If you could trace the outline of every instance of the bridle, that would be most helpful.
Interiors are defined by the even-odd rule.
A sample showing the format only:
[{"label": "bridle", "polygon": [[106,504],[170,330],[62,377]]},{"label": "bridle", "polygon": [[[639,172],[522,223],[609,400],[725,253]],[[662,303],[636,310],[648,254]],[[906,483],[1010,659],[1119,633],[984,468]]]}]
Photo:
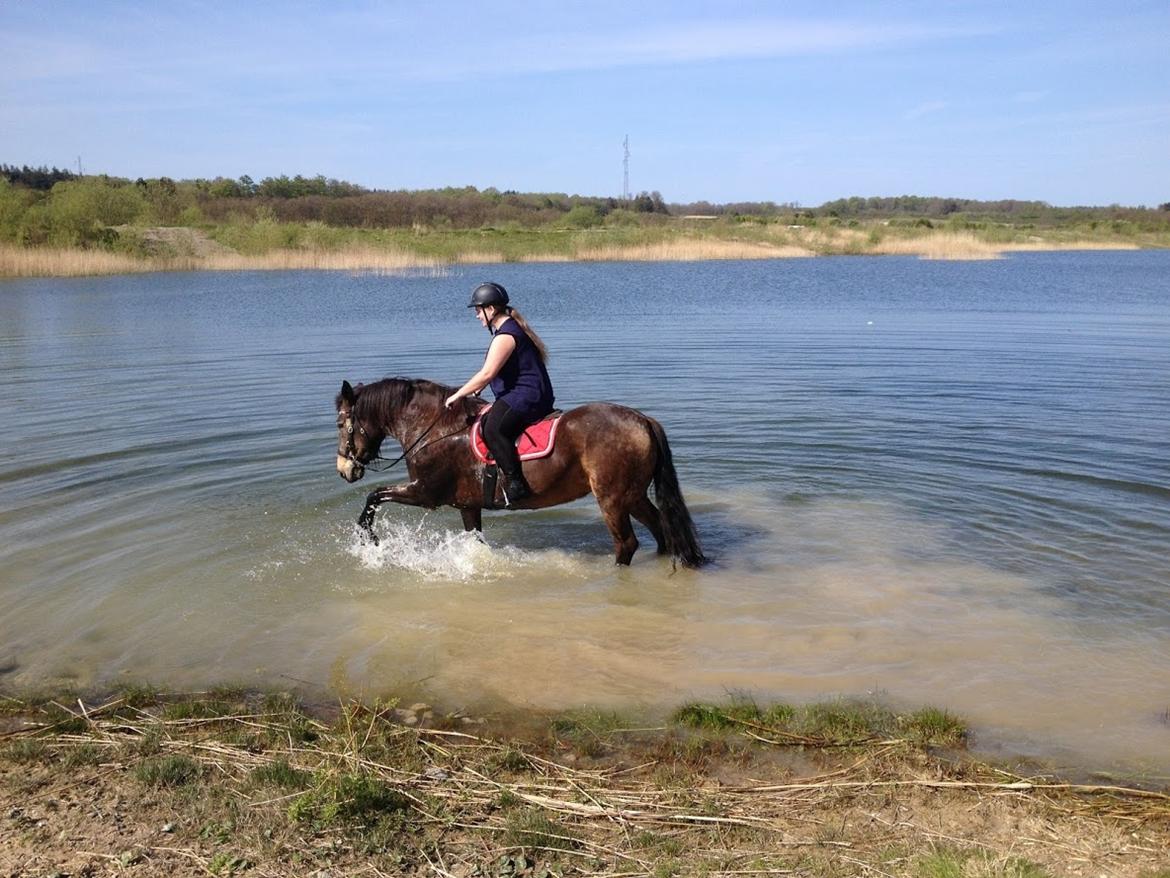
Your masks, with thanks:
[{"label": "bridle", "polygon": [[386,461],[390,459],[376,454],[367,462],[360,461],[356,455],[356,449],[353,437],[355,430],[368,440],[369,436],[362,424],[355,419],[351,408],[343,425],[347,436],[345,451],[342,457],[356,466],[371,472],[385,472],[404,460],[413,452],[429,446],[466,430],[470,425],[470,421],[459,429],[443,435],[418,449],[418,447],[434,428],[446,412],[441,411],[419,437],[415,440],[395,459],[387,465],[375,466],[376,462]]}]

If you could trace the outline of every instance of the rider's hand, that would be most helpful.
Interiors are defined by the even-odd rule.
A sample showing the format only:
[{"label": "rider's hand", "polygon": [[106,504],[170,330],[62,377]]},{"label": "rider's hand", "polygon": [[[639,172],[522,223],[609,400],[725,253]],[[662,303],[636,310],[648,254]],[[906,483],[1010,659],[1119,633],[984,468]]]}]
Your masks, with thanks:
[{"label": "rider's hand", "polygon": [[460,398],[458,394],[453,394],[446,399],[444,404],[447,409],[451,409]]}]

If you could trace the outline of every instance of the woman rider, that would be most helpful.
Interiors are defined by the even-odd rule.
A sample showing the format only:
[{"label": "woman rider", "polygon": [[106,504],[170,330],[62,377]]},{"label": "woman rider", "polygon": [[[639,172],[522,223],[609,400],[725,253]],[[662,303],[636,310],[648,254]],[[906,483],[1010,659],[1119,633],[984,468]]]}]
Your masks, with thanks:
[{"label": "woman rider", "polygon": [[553,410],[554,394],[545,365],[549,354],[545,345],[517,311],[510,307],[507,291],[498,283],[486,282],[475,287],[468,307],[473,308],[481,324],[486,327],[492,336],[483,367],[444,402],[449,409],[461,398],[477,393],[490,384],[496,400],[481,421],[481,435],[505,478],[505,499],[509,507],[530,496],[532,492],[524,477],[515,443],[526,427],[540,420]]}]

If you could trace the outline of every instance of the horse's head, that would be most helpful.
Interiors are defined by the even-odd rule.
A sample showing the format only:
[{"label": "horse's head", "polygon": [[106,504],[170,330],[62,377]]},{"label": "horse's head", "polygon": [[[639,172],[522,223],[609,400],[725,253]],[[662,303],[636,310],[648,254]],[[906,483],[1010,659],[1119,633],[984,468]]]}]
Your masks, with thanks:
[{"label": "horse's head", "polygon": [[376,458],[385,435],[383,427],[363,414],[359,409],[358,401],[362,388],[360,384],[356,390],[345,380],[335,400],[339,435],[336,465],[339,475],[348,482],[352,483],[362,478],[367,465]]}]

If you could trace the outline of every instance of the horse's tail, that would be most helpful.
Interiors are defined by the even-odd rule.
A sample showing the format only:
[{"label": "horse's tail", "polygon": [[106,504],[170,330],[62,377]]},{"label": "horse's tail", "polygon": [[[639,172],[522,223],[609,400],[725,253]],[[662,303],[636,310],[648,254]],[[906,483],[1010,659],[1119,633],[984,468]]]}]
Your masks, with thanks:
[{"label": "horse's tail", "polygon": [[668,552],[686,567],[695,568],[702,566],[707,560],[700,548],[694,524],[681,492],[668,441],[662,425],[652,418],[647,418],[657,454],[653,477],[656,497],[663,532]]}]

